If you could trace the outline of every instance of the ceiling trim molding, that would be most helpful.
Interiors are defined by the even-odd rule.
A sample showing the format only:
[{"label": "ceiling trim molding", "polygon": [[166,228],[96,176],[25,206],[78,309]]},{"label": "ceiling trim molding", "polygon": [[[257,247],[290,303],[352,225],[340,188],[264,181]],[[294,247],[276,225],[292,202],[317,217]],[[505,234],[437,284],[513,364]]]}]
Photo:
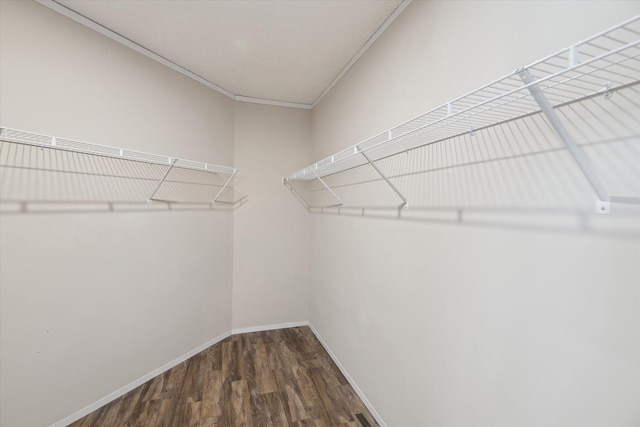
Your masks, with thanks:
[{"label": "ceiling trim molding", "polygon": [[312,109],[312,104],[306,104],[289,102],[249,97],[239,95],[235,95],[235,100],[237,101],[250,103],[270,105],[284,107],[303,109]]},{"label": "ceiling trim molding", "polygon": [[82,15],[60,4],[53,0],[36,0],[36,2],[77,22],[117,42],[157,62],[174,70],[234,100],[235,94],[196,74],[167,59],[121,35]]},{"label": "ceiling trim molding", "polygon": [[371,46],[394,21],[411,2],[413,0],[403,0],[396,8],[393,12],[367,41],[350,61],[346,65],[311,105],[313,109],[323,98],[353,66],[358,60]]},{"label": "ceiling trim molding", "polygon": [[36,2],[93,30],[155,61],[236,101],[301,109],[313,109],[320,101],[352,67],[357,61],[408,5],[413,0],[403,0],[394,11],[367,41],[347,64],[312,104],[306,104],[273,100],[237,95],[226,89],[177,64],[94,21],[80,14],[53,0],[35,0]]}]

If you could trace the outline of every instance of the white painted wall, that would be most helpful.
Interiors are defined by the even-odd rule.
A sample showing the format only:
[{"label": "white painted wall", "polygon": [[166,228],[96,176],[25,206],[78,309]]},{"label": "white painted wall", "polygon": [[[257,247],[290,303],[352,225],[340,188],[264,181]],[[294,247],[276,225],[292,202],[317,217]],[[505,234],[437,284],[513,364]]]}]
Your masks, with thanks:
[{"label": "white painted wall", "polygon": [[[636,234],[625,237],[566,231],[531,231],[494,224],[494,228],[313,214],[311,224],[310,320],[389,426],[506,426],[637,426],[640,422],[640,244]],[[414,1],[312,112],[313,156],[316,161],[447,101],[640,12],[640,2],[501,2]],[[615,213],[601,220],[615,226],[619,218]]]},{"label": "white painted wall", "polygon": [[239,191],[249,195],[248,202],[235,212],[234,227],[233,330],[308,320],[307,309],[309,273],[309,215],[281,182],[283,174],[301,165],[310,164],[310,144],[311,114],[309,110],[295,109],[237,102],[235,112],[235,166],[247,173],[238,187]]},{"label": "white painted wall", "polygon": [[53,423],[228,330],[308,319],[306,315],[315,326],[390,426],[623,426],[639,424],[640,245],[637,240],[594,234],[544,232],[325,216],[309,216],[280,183],[280,176],[312,161],[306,141],[313,136],[313,160],[326,156],[640,11],[636,2],[414,2],[312,112],[236,103],[34,3],[4,1],[0,3],[0,124],[94,142],[238,166],[245,174],[240,190],[250,195],[249,202],[233,215],[205,212],[22,215],[0,216],[0,426],[29,426]]},{"label": "white painted wall", "polygon": [[[50,425],[231,329],[233,213],[203,212],[33,214],[0,216],[0,425],[10,427]],[[233,165],[234,102],[32,1],[1,1],[0,10],[0,123],[5,126],[127,148],[229,165]]]}]

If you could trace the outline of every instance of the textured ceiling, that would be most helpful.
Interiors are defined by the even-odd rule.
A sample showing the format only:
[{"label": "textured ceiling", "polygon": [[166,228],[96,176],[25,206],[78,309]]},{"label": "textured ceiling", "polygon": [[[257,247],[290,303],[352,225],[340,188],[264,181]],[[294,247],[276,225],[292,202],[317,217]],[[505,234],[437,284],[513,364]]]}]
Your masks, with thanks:
[{"label": "textured ceiling", "polygon": [[403,1],[399,0],[260,0],[231,1],[154,0],[57,0],[64,6],[217,85],[236,95],[262,99],[305,104],[313,104],[338,75]]}]

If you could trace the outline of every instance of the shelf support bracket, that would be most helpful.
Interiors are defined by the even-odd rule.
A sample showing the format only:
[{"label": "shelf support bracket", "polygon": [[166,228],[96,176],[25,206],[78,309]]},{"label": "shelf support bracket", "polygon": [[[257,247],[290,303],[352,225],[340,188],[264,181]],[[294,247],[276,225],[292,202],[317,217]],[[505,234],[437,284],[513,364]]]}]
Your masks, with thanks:
[{"label": "shelf support bracket", "polygon": [[310,211],[310,206],[290,184],[288,180],[288,179],[283,177],[282,182],[291,192],[294,195],[307,211]]},{"label": "shelf support bracket", "polygon": [[234,178],[238,172],[237,168],[236,170],[235,168],[234,171],[230,178],[227,180],[223,186],[211,201],[211,204],[215,204],[218,198],[231,182]]},{"label": "shelf support bracket", "polygon": [[171,162],[171,163],[169,167],[160,181],[151,195],[148,199],[147,201],[148,203],[152,203],[154,197],[160,188],[171,171],[175,165],[177,158]]},{"label": "shelf support bracket", "polygon": [[598,197],[596,204],[596,214],[608,214],[610,211],[610,196],[596,174],[584,152],[579,148],[555,112],[552,106],[534,80],[528,69],[524,68],[518,72],[521,79],[527,86],[527,88],[540,108],[542,112],[560,139],[567,148]]},{"label": "shelf support bracket", "polygon": [[403,202],[400,206],[400,208],[408,208],[408,201],[403,195],[387,177],[371,160],[366,153],[357,146],[355,147],[362,156],[366,159],[369,164],[382,178],[400,198]]},{"label": "shelf support bracket", "polygon": [[308,168],[312,173],[324,186],[339,202],[339,204],[330,206],[328,207],[333,207],[342,206],[345,204],[344,203],[341,199],[320,177],[312,168]]}]

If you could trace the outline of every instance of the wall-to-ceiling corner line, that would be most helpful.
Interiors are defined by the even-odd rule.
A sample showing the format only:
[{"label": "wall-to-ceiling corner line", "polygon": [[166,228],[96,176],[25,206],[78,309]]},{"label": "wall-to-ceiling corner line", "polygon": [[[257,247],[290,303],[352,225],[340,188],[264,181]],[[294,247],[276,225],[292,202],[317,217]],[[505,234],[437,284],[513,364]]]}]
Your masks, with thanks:
[{"label": "wall-to-ceiling corner line", "polygon": [[224,95],[236,101],[277,106],[302,109],[311,109],[313,105],[309,104],[275,100],[246,96],[238,95],[183,67],[155,52],[110,29],[95,21],[61,4],[54,0],[34,0],[38,3],[92,30],[161,64],[199,83]]},{"label": "wall-to-ceiling corner line", "polygon": [[313,105],[309,104],[299,103],[285,101],[271,100],[269,99],[252,97],[240,95],[235,95],[234,99],[237,101],[250,103],[267,105],[284,107],[302,109],[311,109]]},{"label": "wall-to-ceiling corner line", "polygon": [[397,18],[412,1],[413,0],[403,0],[382,24],[365,43],[345,66],[341,70],[321,93],[311,105],[311,109],[315,108],[319,103],[354,65],[359,59],[373,44]]},{"label": "wall-to-ceiling corner line", "polygon": [[382,24],[316,99],[312,104],[273,100],[269,99],[238,95],[183,67],[93,20],[53,0],[35,0],[36,2],[117,42],[195,81],[236,101],[293,108],[312,110],[322,99],[354,65],[357,61],[392,23],[409,4],[413,0],[403,0]]},{"label": "wall-to-ceiling corner line", "polygon": [[185,68],[154,52],[118,33],[81,14],[70,9],[54,0],[35,0],[36,2],[93,30],[104,36],[149,58],[191,79],[232,99],[235,99],[235,94],[224,88]]}]

